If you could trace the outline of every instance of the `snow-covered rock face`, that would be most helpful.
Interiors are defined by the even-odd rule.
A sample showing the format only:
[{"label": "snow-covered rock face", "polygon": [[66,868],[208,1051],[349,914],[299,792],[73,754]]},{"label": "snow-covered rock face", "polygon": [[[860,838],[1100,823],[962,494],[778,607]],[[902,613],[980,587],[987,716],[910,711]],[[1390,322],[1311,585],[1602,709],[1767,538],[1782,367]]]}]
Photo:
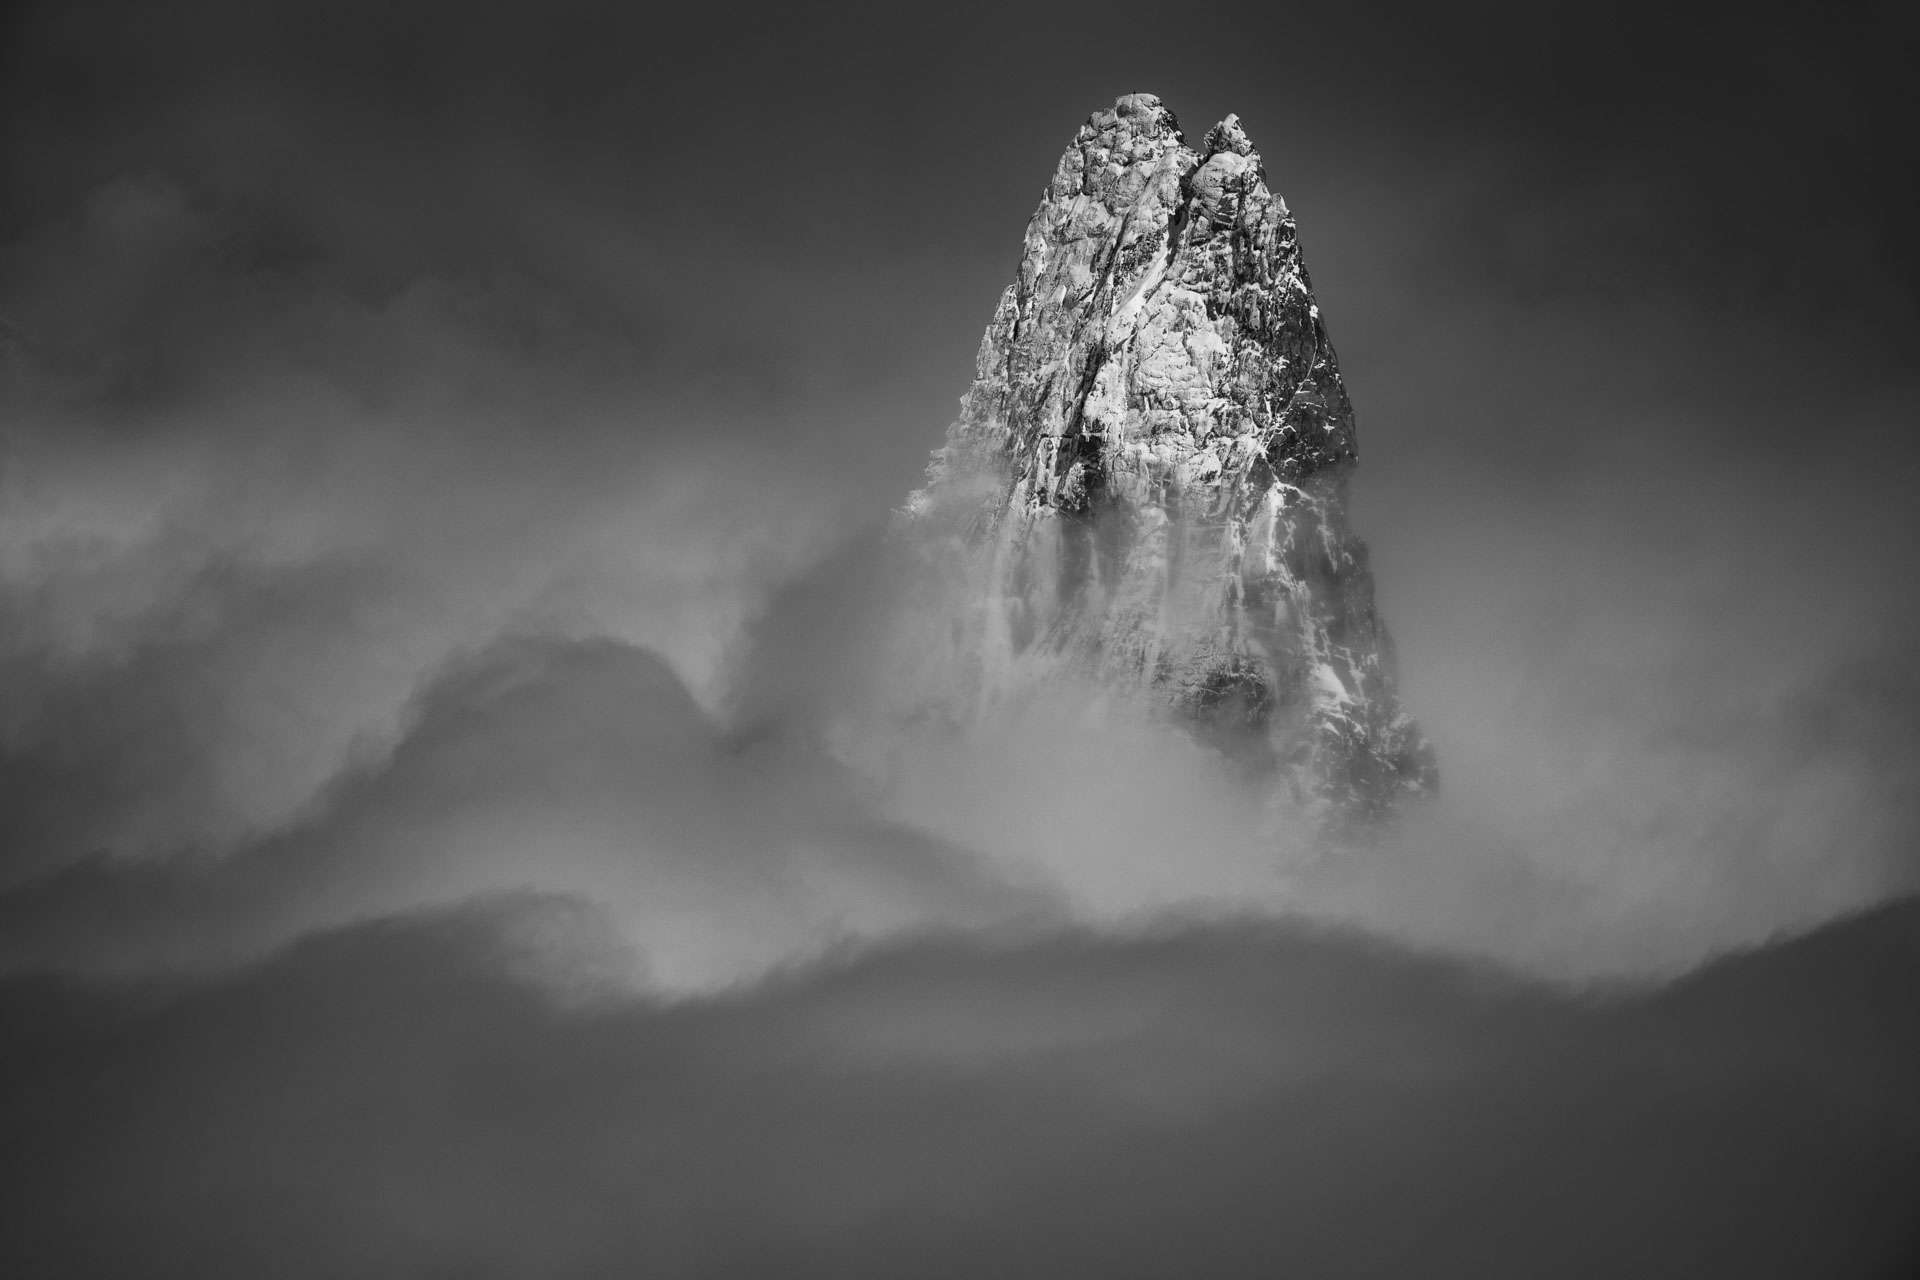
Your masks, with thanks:
[{"label": "snow-covered rock face", "polygon": [[975,604],[949,632],[968,672],[967,696],[987,703],[1017,698],[1063,670],[1088,675],[1126,700],[1166,709],[1248,769],[1275,780],[1275,801],[1332,828],[1370,819],[1436,784],[1432,750],[1397,705],[1390,640],[1376,615],[1365,546],[1347,530],[1345,491],[1356,454],[1353,414],[1300,254],[1293,215],[1266,186],[1260,157],[1233,115],[1212,128],[1199,151],[1186,145],[1172,113],[1150,94],[1129,94],[1079,128],[1028,226],[1017,279],[1004,291],[980,348],[975,380],[907,513]]}]

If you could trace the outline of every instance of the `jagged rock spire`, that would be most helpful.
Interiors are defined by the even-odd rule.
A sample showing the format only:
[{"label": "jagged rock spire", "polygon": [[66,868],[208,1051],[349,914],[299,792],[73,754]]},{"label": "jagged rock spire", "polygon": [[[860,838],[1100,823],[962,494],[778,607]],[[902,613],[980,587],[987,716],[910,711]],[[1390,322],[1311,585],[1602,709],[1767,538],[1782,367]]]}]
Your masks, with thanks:
[{"label": "jagged rock spire", "polygon": [[1365,547],[1346,527],[1346,490],[1356,454],[1353,411],[1302,260],[1292,213],[1267,187],[1261,159],[1235,115],[1220,121],[1195,151],[1157,96],[1131,93],[1088,119],[1065,152],[1027,229],[1017,278],[1004,292],[978,352],[975,381],[909,509],[925,528],[956,531],[974,565],[982,606],[963,643],[977,649],[977,697],[1005,697],[1065,666],[1169,711],[1248,769],[1273,778],[1277,800],[1337,827],[1377,816],[1436,783],[1432,751],[1398,705],[1391,643],[1376,615]]}]

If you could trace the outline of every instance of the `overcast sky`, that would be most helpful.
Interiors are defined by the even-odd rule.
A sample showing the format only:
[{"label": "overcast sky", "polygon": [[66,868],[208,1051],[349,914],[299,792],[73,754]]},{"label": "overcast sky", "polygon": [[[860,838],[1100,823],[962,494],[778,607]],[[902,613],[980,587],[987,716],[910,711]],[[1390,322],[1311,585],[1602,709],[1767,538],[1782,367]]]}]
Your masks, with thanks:
[{"label": "overcast sky", "polygon": [[[767,1263],[805,1237],[836,1274],[863,1213],[917,1222],[889,1258],[982,1244],[1002,1161],[1035,1179],[1097,1135],[1108,1163],[1167,1139],[1221,1177],[1169,1211],[1183,1233],[1249,1214],[1247,1153],[1222,1154],[1232,1107],[1268,1126],[1323,1105],[1241,1088],[1305,1033],[1286,1011],[1383,983],[1379,1021],[1464,1097],[1501,1089],[1507,1067],[1455,1048],[1485,1025],[1535,1072],[1648,1012],[1559,1033],[1558,988],[1423,997],[1463,952],[1551,982],[1658,975],[1920,889],[1920,629],[1911,559],[1920,539],[1920,250],[1915,247],[1913,20],[1891,3],[1825,18],[1759,5],[1731,19],[1662,6],[699,6],[399,4],[24,4],[0,24],[0,967],[136,982],[171,1012],[136,1017],[125,989],[4,988],[7,1024],[122,1102],[81,1141],[84,1091],[33,1133],[60,1157],[74,1223],[22,1243],[83,1272],[89,1222],[162,1221],[142,1197],[211,1107],[242,1168],[259,1131],[309,1132],[283,1072],[351,1024],[368,1047],[413,1020],[421,1038],[346,1064],[374,1115],[420,1105],[408,1060],[426,1077],[525,1037],[550,1037],[397,1147],[347,1126],[334,1159],[408,1190],[355,1191],[322,1168],[283,1190],[325,1206],[294,1222],[261,1208],[262,1240],[362,1222],[312,1255],[358,1271],[464,1265],[484,1218],[518,1205],[503,1273],[537,1271],[573,1219],[504,1168],[571,1159],[597,1108],[639,1128],[631,1074],[652,1071],[719,1111],[751,1078],[701,1094],[705,1054],[787,1068],[812,1036],[896,1039],[927,1059],[879,1073],[929,1145],[960,1144],[958,1191],[928,1172],[876,1202],[907,1156],[864,1149],[823,1187],[803,1187],[836,1123],[763,1100],[768,1138],[714,1133],[699,1165],[754,1228],[731,1261]],[[1082,118],[1126,91],[1157,92],[1193,137],[1237,111],[1291,208],[1359,419],[1355,512],[1403,663],[1403,698],[1437,744],[1444,797],[1368,860],[1274,871],[1199,754],[1160,739],[1106,743],[1097,761],[1043,728],[899,759],[893,794],[739,708],[742,686],[806,687],[825,653],[858,663],[836,594],[943,434],[1043,183]],[[1857,1155],[1859,1214],[1818,1221],[1885,1244],[1874,1199],[1914,1185],[1915,1116],[1869,1090],[1856,1116],[1745,1127],[1786,1075],[1736,1087],[1712,1116],[1685,1100],[1747,1053],[1702,997],[1681,1013],[1706,1065],[1678,1094],[1652,1083],[1627,1146],[1677,1126],[1722,1155],[1675,1177],[1730,1197],[1692,1241],[1746,1220],[1727,1171],[1772,1152],[1787,1171]],[[534,947],[687,998],[826,954],[828,968],[659,1030],[653,1004],[581,1016],[501,956]],[[1270,963],[1274,948],[1306,947],[1326,983],[1247,1029],[1228,1003],[1171,1031],[1148,1013]],[[634,1245],[615,1212],[656,1176],[596,1147],[572,1268],[616,1267]],[[417,1167],[545,1081],[578,1097],[498,1139],[467,1184],[435,1185]],[[1057,995],[974,1026],[897,1029],[896,1012],[1016,982]],[[1073,1084],[1085,1044],[1123,1043],[1140,1060],[1029,1148],[1032,1112]],[[1361,1257],[1344,1217],[1394,1143],[1344,1128],[1321,1136],[1352,1155],[1319,1257]],[[1261,932],[1275,911],[1356,923],[1399,959]],[[193,1222],[160,1247],[249,1274],[267,1249]],[[1030,1073],[1031,1036],[1085,999],[1115,1018]],[[1156,986],[1151,946],[1126,931],[1172,908],[1196,932]],[[1391,1072],[1354,1086],[1355,1115],[1431,1103]],[[1581,1076],[1483,1123],[1518,1131],[1594,1084]],[[1911,1059],[1911,1023],[1811,1075]],[[1411,1136],[1397,1178],[1455,1152],[1446,1128]],[[992,1112],[979,1133],[945,1133],[920,1104]],[[445,980],[476,1001],[473,1024],[436,1022]],[[1305,1029],[1372,1054],[1368,1021]],[[1100,1185],[1061,1212],[1164,1192]],[[733,1173],[749,1140],[773,1153],[750,1189]],[[357,1003],[371,973],[398,974],[390,1004]],[[969,1094],[942,1053],[990,1059]],[[673,1256],[717,1266],[696,1231]],[[833,1075],[824,1115],[858,1110]],[[836,973],[871,938],[897,947]],[[702,1147],[700,1125],[646,1140]]]}]

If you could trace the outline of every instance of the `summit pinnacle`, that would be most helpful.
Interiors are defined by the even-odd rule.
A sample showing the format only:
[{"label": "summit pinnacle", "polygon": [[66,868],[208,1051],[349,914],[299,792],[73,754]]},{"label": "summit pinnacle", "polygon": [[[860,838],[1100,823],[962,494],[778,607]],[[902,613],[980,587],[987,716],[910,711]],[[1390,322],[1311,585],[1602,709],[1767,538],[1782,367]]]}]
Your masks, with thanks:
[{"label": "summit pinnacle", "polygon": [[959,627],[980,699],[1017,697],[1053,672],[1075,671],[1142,705],[1161,709],[1273,786],[1274,800],[1333,828],[1373,819],[1437,783],[1431,747],[1398,706],[1392,645],[1376,613],[1365,545],[1347,529],[1346,495],[1356,456],[1354,414],[1303,263],[1293,214],[1267,186],[1261,156],[1231,114],[1193,150],[1158,97],[1136,92],[1088,118],[1064,153],[1027,228],[1017,278],[1004,290],[979,350],[974,381],[922,488],[907,503],[909,525],[949,535],[978,606]]}]

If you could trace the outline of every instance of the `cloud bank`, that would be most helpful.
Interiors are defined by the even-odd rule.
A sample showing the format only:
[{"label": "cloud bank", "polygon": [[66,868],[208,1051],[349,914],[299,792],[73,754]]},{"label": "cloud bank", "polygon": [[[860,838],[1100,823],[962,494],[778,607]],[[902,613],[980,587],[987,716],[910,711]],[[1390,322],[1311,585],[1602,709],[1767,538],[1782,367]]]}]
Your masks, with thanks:
[{"label": "cloud bank", "polygon": [[1651,999],[1573,1005],[1544,988],[1335,933],[1266,924],[992,946],[957,940],[895,947],[716,1001],[669,1005],[612,1000],[578,964],[560,968],[526,937],[559,906],[520,900],[321,933],[267,962],[210,982],[115,991],[17,979],[0,986],[0,1017],[11,1045],[0,1092],[12,1181],[0,1252],[26,1274],[461,1274],[1262,1275],[1286,1268],[1322,1275],[1891,1275],[1912,1253],[1920,1114],[1904,1084],[1920,1046],[1912,1005],[1881,966],[1916,962],[1911,905],[1756,958],[1728,962]]},{"label": "cloud bank", "polygon": [[[770,18],[559,3],[528,14],[429,4],[209,4],[15,6],[0,39],[0,1030],[0,1269],[23,1274],[1384,1274],[1894,1274],[1914,1257],[1917,1038],[1909,1006],[1920,837],[1914,449],[1916,317],[1900,15],[1807,24],[1763,5],[1740,22],[1476,5],[1414,20],[1379,7],[1216,15],[1236,39],[1170,36],[1167,11],[877,7]],[[1062,688],[1021,715],[956,733],[861,731],[873,618],[902,587],[873,533],[938,441],[1041,180],[1082,114],[1128,88],[1157,91],[1193,125],[1238,110],[1294,208],[1361,421],[1357,502],[1414,710],[1440,747],[1445,794],[1374,849],[1318,859],[1249,805],[1215,757]]]}]

